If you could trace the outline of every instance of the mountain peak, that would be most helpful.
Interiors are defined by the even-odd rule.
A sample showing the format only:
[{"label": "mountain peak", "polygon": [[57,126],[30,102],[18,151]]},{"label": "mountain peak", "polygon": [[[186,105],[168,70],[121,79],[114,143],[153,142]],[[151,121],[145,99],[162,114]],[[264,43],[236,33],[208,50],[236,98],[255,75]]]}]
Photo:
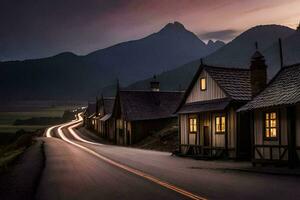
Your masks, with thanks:
[{"label": "mountain peak", "polygon": [[177,21],[173,22],[175,23],[169,23],[161,30],[164,31],[169,31],[167,30],[172,31],[183,31],[181,30],[187,31],[183,24]]},{"label": "mountain peak", "polygon": [[213,52],[220,48],[224,46],[225,44],[223,41],[217,40],[214,42],[213,40],[209,40],[206,45],[208,49],[209,48],[211,51],[212,52]]},{"label": "mountain peak", "polygon": [[213,44],[215,43],[211,40],[209,40],[207,44],[207,46],[215,45]]},{"label": "mountain peak", "polygon": [[64,52],[60,53],[56,55],[52,56],[55,57],[76,57],[77,55],[71,52]]}]

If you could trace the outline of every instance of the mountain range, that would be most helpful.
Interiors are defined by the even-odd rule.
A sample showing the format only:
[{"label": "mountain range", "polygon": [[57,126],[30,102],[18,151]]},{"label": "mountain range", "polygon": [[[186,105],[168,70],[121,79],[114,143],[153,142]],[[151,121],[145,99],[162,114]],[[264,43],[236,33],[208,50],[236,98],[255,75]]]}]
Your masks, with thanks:
[{"label": "mountain range", "polygon": [[179,22],[175,22],[168,24],[158,32],[141,39],[122,43],[103,49],[96,51],[84,56],[79,56],[69,52],[63,53],[47,58],[18,61],[0,62],[0,94],[6,94],[1,97],[1,101],[20,100],[41,100],[86,99],[100,93],[104,88],[115,83],[118,78],[123,86],[151,76],[156,73],[160,73],[174,69],[179,66],[201,57],[205,57],[225,45],[223,41],[210,41],[206,44],[193,33],[189,31]]},{"label": "mountain range", "polygon": [[[268,76],[269,80],[273,77],[280,68],[279,39],[280,37],[282,39],[283,59],[283,63],[285,66],[297,63],[300,63],[300,31],[283,26],[277,25],[261,25],[249,29],[224,46],[213,53],[203,58],[204,64],[215,66],[239,68],[249,68],[250,64],[250,58],[256,50],[256,42],[259,51],[265,56],[266,63],[268,66]],[[200,64],[200,59],[197,59],[172,70],[157,75],[157,79],[161,82],[161,90],[173,90],[184,89],[188,86]],[[149,78],[132,84],[127,89],[145,89],[149,88],[149,82],[151,78],[150,76]]]},{"label": "mountain range", "polygon": [[215,66],[248,68],[250,64],[250,58],[257,48],[265,56],[268,67],[268,76],[270,80],[280,68],[278,37],[282,39],[284,65],[289,65],[300,62],[300,32],[284,26],[276,25],[269,25],[257,26],[245,31],[227,44],[221,41],[212,41],[204,42],[178,22],[168,24],[159,31],[141,39],[122,43],[81,56],[68,52],[63,53],[47,58],[18,61],[0,62],[0,85],[1,101],[22,100],[87,100],[101,94],[112,95],[118,78],[123,88],[140,90],[149,89],[149,81],[155,73],[161,84],[161,90],[185,90],[199,66],[201,57],[205,64]]}]

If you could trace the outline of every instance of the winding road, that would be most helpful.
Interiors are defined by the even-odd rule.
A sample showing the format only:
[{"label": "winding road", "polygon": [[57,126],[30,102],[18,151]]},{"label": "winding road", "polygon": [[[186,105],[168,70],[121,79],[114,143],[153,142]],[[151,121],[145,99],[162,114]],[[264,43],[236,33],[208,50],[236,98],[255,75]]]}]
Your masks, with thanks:
[{"label": "winding road", "polygon": [[[68,123],[51,127],[46,131],[44,141],[46,160],[45,168],[43,172],[37,192],[37,199],[60,199],[65,200],[88,199],[115,199],[128,199],[132,200],[137,199],[175,199],[192,199],[196,200],[213,199],[300,199],[300,180],[296,177],[271,175],[222,170],[227,166],[223,167],[224,163],[208,161],[200,161],[172,156],[170,153],[146,150],[102,144],[92,137],[77,130],[77,127],[82,126],[82,117],[79,115],[76,120]],[[225,165],[235,165],[230,162]]]}]

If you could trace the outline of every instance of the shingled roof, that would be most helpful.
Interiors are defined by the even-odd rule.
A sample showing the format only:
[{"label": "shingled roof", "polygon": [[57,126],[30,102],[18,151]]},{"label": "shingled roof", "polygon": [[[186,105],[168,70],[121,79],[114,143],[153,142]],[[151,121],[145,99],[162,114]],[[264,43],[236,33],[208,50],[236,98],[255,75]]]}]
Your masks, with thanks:
[{"label": "shingled roof", "polygon": [[183,96],[183,92],[167,92],[161,91],[157,92],[153,91],[130,91],[121,90],[119,93],[119,97],[122,115],[123,115],[124,119],[129,121],[144,120],[159,119],[173,117],[174,113],[180,102]]},{"label": "shingled roof", "polygon": [[255,109],[260,108],[264,108],[268,107],[286,105],[300,103],[300,64],[296,64],[298,65],[294,65],[282,68],[274,78],[270,82],[266,88],[251,101],[237,111],[243,111]]},{"label": "shingled roof", "polygon": [[227,98],[223,98],[221,99],[217,99],[206,101],[197,102],[189,103],[183,105],[178,112],[178,114],[187,114],[203,112],[212,111],[216,111],[223,110],[229,105],[231,100]]},{"label": "shingled roof", "polygon": [[248,69],[232,68],[216,67],[208,66],[204,66],[203,69],[216,81],[220,88],[224,90],[224,91],[228,96],[230,98],[234,100],[246,100],[246,101],[251,99],[251,93],[250,74],[250,70]]},{"label": "shingled roof", "polygon": [[203,70],[204,70],[215,80],[218,85],[225,93],[229,99],[239,101],[247,101],[251,100],[251,92],[250,73],[250,69],[235,68],[219,67],[210,66],[201,64],[199,68],[189,86],[185,93],[183,98],[177,111],[183,106],[186,100]]}]

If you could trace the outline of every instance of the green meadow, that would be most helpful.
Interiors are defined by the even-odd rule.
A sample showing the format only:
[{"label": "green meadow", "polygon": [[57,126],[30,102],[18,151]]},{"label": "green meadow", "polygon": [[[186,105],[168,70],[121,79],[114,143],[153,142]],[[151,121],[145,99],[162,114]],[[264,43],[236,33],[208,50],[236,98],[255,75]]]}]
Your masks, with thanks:
[{"label": "green meadow", "polygon": [[[24,104],[26,106],[19,105],[13,108],[9,111],[4,111],[0,112],[0,173],[9,168],[10,166],[17,157],[23,153],[25,149],[33,143],[32,137],[43,132],[36,133],[36,130],[48,127],[50,125],[30,125],[30,123],[25,125],[14,125],[14,123],[17,119],[20,120],[24,120],[34,118],[61,118],[66,110],[73,110],[78,108],[78,105],[54,105],[56,106],[46,104],[39,107]],[[22,129],[25,131],[18,131]],[[48,121],[45,122],[48,123]]]},{"label": "green meadow", "polygon": [[77,106],[53,106],[55,107],[42,108],[37,110],[31,111],[20,111],[4,112],[0,112],[0,133],[14,133],[18,130],[23,129],[27,131],[34,131],[41,128],[45,128],[48,126],[40,126],[32,125],[34,126],[28,125],[16,125],[18,126],[13,125],[15,121],[15,120],[19,119],[23,120],[25,119],[29,119],[33,117],[62,117],[63,114],[65,110],[71,110],[77,108]]}]

